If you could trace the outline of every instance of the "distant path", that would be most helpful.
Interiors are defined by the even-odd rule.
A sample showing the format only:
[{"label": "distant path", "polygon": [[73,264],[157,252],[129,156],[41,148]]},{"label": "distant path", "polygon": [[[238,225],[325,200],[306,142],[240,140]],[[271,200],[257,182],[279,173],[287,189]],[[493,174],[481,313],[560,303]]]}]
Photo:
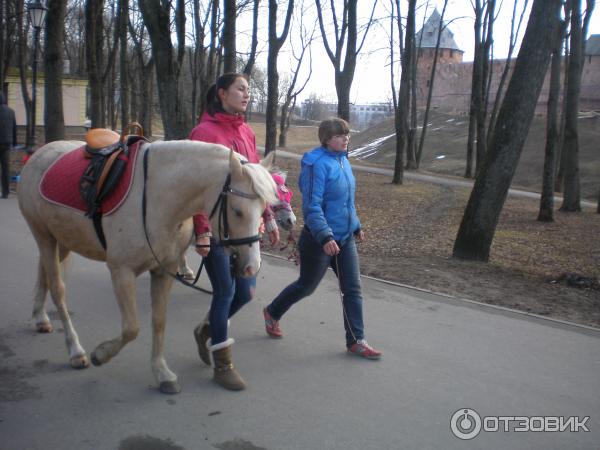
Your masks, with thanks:
[{"label": "distant path", "polygon": [[[441,176],[427,175],[419,173],[405,171],[404,176],[406,179],[419,181],[446,186],[457,187],[463,187],[471,189],[473,186],[473,181],[463,180]],[[384,168],[367,166],[362,165],[351,162],[352,167],[357,171],[383,175],[393,177],[393,170]],[[509,189],[509,195],[514,197],[534,199],[540,200],[541,195],[538,193],[515,189]],[[277,156],[299,160],[302,156],[288,151],[277,149]],[[582,207],[596,208],[597,205],[593,202],[582,200],[580,201]],[[559,196],[554,196],[555,203],[560,203],[563,199]],[[260,151],[264,151],[264,147],[259,147]]]}]

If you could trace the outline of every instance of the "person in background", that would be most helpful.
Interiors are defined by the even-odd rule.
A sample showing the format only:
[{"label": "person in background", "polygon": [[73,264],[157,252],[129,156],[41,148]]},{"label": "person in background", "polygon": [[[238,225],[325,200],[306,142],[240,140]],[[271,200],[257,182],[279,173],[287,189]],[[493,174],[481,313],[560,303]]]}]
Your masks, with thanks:
[{"label": "person in background", "polygon": [[[207,318],[195,328],[194,335],[201,360],[209,366],[213,362],[214,380],[228,390],[243,390],[247,385],[233,366],[231,348],[234,340],[228,337],[228,319],[253,298],[256,285],[256,277],[247,278],[233,277],[230,269],[231,261],[223,248],[215,244],[206,211],[193,216],[196,239],[196,251],[203,257],[206,270],[212,286],[213,295],[210,310]],[[244,74],[228,73],[219,77],[207,93],[206,111],[202,116],[200,122],[190,133],[189,139],[212,143],[221,144],[244,156],[250,163],[258,163],[260,159],[257,151],[255,135],[251,128],[245,121],[244,115],[250,99],[248,80]],[[264,224],[272,246],[279,242],[279,233],[272,209],[268,206],[263,215]]]},{"label": "person in background", "polygon": [[280,319],[296,302],[312,294],[324,276],[328,267],[332,268],[338,278],[343,300],[342,307],[347,353],[369,359],[379,359],[382,353],[371,347],[364,338],[363,314],[359,264],[356,242],[365,239],[355,207],[355,180],[347,155],[349,136],[349,126],[343,119],[334,118],[322,121],[317,134],[322,145],[303,155],[299,183],[302,196],[302,210],[305,224],[299,240],[300,264],[300,277],[283,290],[263,311],[266,331],[269,336],[280,339],[283,335],[279,323]]},{"label": "person in background", "polygon": [[10,151],[12,147],[16,145],[17,137],[17,130],[14,110],[9,107],[3,94],[0,92],[0,155],[1,177],[1,182],[2,198],[4,199],[8,198],[10,183]]}]

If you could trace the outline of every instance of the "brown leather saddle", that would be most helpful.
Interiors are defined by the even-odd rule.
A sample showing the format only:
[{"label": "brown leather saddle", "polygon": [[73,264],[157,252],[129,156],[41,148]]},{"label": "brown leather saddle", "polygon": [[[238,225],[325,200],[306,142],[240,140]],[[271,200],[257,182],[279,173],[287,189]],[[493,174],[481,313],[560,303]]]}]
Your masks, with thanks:
[{"label": "brown leather saddle", "polygon": [[[128,147],[139,140],[144,139],[142,126],[138,122],[133,122],[126,127],[120,135],[114,131],[107,129],[92,129],[87,132],[85,137],[86,143],[84,150],[84,158],[91,160],[80,179],[79,186],[79,192],[86,205],[86,215],[92,219],[99,239],[104,248],[106,248],[106,242],[101,225],[102,213],[100,209],[102,200],[113,190],[124,173],[128,160]],[[137,134],[126,134],[133,129]]]}]

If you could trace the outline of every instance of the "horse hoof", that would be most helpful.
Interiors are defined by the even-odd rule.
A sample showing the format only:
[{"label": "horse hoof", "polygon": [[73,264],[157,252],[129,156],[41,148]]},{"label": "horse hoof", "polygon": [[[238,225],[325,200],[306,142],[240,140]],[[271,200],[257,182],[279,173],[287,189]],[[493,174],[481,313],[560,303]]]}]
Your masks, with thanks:
[{"label": "horse hoof", "polygon": [[40,322],[36,324],[36,328],[38,333],[42,333],[44,334],[53,332],[53,327],[51,323],[49,322]]},{"label": "horse hoof", "polygon": [[89,365],[89,361],[87,355],[82,355],[74,356],[74,357],[70,359],[70,364],[72,368],[77,369],[83,369],[88,367]]},{"label": "horse hoof", "polygon": [[94,351],[91,355],[91,361],[94,366],[98,366],[102,365],[102,363],[97,357]]},{"label": "horse hoof", "polygon": [[161,392],[165,394],[172,395],[177,394],[181,392],[181,388],[177,382],[175,381],[166,381],[160,383],[160,387],[159,388]]}]

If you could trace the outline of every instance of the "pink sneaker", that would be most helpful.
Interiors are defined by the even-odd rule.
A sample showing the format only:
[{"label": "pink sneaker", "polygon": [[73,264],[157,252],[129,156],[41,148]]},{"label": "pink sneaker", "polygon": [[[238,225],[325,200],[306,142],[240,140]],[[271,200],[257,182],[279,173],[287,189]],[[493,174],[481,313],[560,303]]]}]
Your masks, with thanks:
[{"label": "pink sneaker", "polygon": [[263,310],[263,317],[264,315],[266,333],[273,338],[282,338],[283,334],[279,326],[279,321],[274,319],[273,318],[268,311],[266,307]]},{"label": "pink sneaker", "polygon": [[372,360],[380,359],[382,355],[382,352],[376,350],[369,345],[366,340],[358,340],[353,344],[346,349],[351,354],[362,357],[368,359],[374,359]]}]

